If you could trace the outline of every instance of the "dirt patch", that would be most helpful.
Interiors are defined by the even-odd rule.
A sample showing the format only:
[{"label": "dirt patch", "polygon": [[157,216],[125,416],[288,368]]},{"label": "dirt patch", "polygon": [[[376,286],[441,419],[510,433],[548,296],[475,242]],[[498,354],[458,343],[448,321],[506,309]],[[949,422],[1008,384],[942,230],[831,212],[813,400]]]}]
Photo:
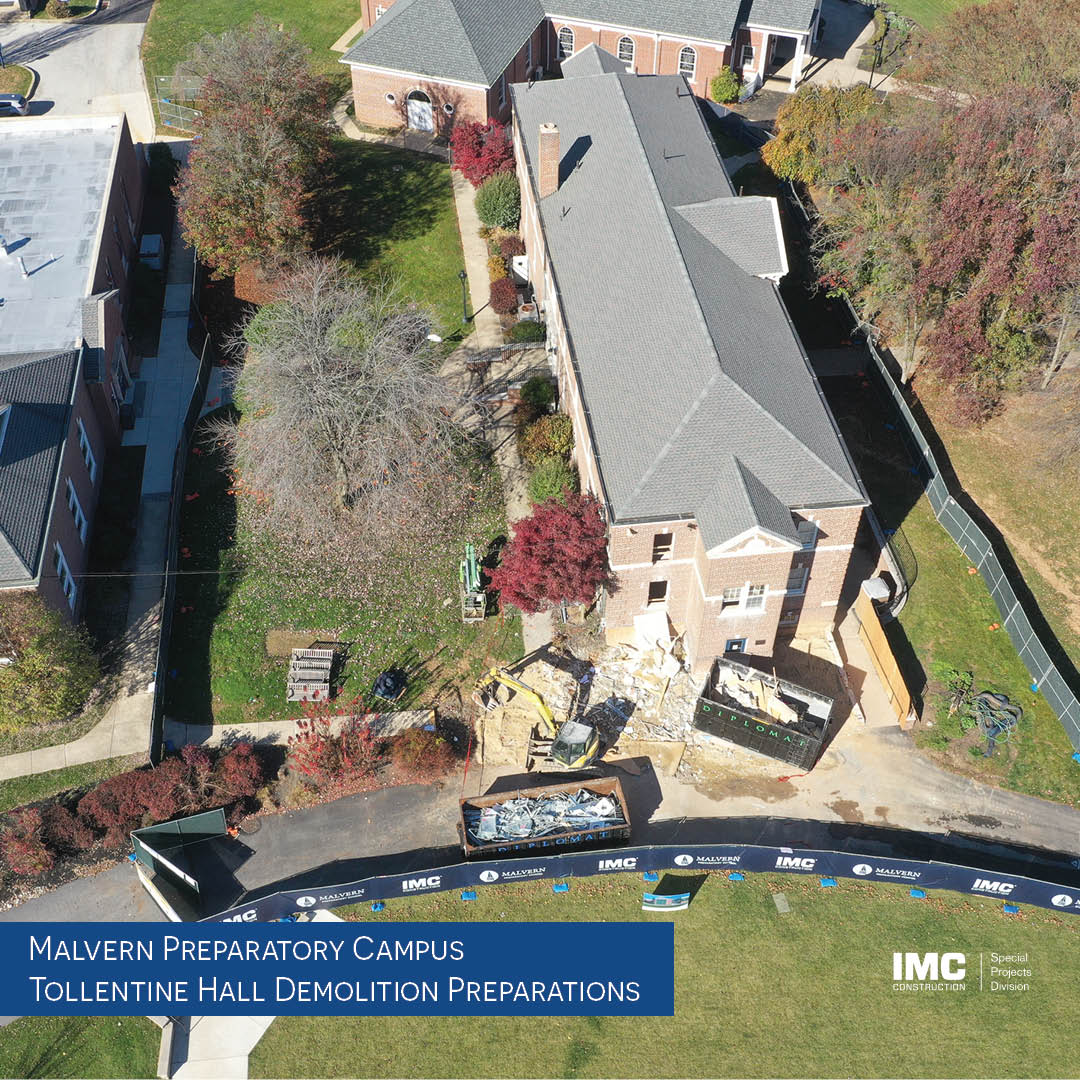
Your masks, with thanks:
[{"label": "dirt patch", "polygon": [[268,656],[276,658],[290,658],[293,649],[300,648],[309,648],[317,641],[337,641],[336,635],[321,631],[296,631],[284,629],[274,629],[267,632],[265,639],[265,650]]},{"label": "dirt patch", "polygon": [[875,815],[887,823],[889,819],[888,817],[890,810],[890,808],[886,806],[875,806],[874,811]]},{"label": "dirt patch", "polygon": [[860,810],[857,801],[838,799],[833,802],[826,804],[839,817],[846,823],[862,823],[865,819],[863,814]]},{"label": "dirt patch", "polygon": [[792,784],[780,781],[775,778],[729,776],[701,782],[695,785],[696,789],[709,798],[718,801],[728,798],[738,798],[747,797],[756,798],[766,803],[773,804],[785,801],[794,797],[798,793]]}]

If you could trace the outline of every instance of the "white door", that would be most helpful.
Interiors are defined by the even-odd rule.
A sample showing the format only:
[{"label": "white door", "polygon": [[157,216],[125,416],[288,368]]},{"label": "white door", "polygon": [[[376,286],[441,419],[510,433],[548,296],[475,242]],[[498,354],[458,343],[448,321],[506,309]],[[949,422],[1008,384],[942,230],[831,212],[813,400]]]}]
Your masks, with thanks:
[{"label": "white door", "polygon": [[434,131],[432,102],[424,92],[418,90],[410,93],[407,99],[407,119],[409,128],[430,132]]}]

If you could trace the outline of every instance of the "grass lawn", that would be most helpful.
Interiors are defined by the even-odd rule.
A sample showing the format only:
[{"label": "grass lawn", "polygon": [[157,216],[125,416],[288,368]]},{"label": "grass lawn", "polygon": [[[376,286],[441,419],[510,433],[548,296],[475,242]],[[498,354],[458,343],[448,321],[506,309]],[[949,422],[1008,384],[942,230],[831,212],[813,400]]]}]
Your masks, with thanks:
[{"label": "grass lawn", "polygon": [[[278,1018],[249,1060],[251,1077],[513,1077],[1026,1076],[1077,1076],[1080,1069],[1080,1035],[1073,1018],[1076,981],[1080,974],[1080,919],[1034,909],[1006,917],[999,902],[941,892],[919,901],[910,898],[906,887],[840,880],[838,888],[821,889],[817,878],[751,874],[741,883],[710,873],[686,913],[645,915],[640,911],[641,877],[572,880],[569,894],[554,896],[549,881],[479,889],[476,902],[461,903],[456,892],[389,902],[378,916],[365,907],[346,909],[365,922],[534,920],[551,923],[554,942],[559,921],[671,919],[676,925],[675,1017],[664,1018]],[[892,951],[947,949],[966,953],[969,977],[962,992],[897,993],[891,983]],[[1028,954],[1029,990],[1009,993],[978,990],[979,953],[983,954],[988,988],[990,952]],[[771,893],[785,892],[792,911],[778,916]]]},{"label": "grass lawn", "polygon": [[33,82],[33,75],[27,68],[16,65],[9,65],[0,70],[0,93],[15,93],[26,95]]},{"label": "grass lawn", "polygon": [[370,277],[389,275],[399,283],[402,296],[430,307],[449,348],[461,340],[461,285],[457,276],[464,264],[448,165],[436,159],[408,151],[338,137],[334,142],[335,159],[319,208],[320,245],[345,256]]},{"label": "grass lawn", "polygon": [[973,2],[973,0],[888,0],[887,6],[899,14],[912,20],[927,29],[931,29],[947,15],[961,7]]},{"label": "grass lawn", "polygon": [[[979,574],[968,574],[969,561],[937,522],[917,480],[909,473],[910,462],[897,436],[884,426],[891,421],[875,388],[858,389],[856,380],[824,380],[825,389],[885,529],[900,527],[918,562],[917,577],[901,616],[886,629],[910,689],[924,699],[923,718],[934,726],[921,726],[915,737],[923,748],[941,758],[944,765],[1022,792],[1080,806],[1080,766],[1071,760],[1072,748],[1058,719],[1043,698],[1029,691],[1030,678],[1004,629],[989,630],[1001,617]],[[992,759],[981,757],[985,743],[961,732],[957,717],[947,717],[940,674],[943,666],[973,671],[976,690],[991,689],[1004,693],[1024,708],[1024,719],[1007,747],[1000,747]]]},{"label": "grass lawn", "polygon": [[434,704],[448,688],[465,686],[493,661],[514,659],[522,653],[519,618],[491,617],[478,626],[461,624],[456,574],[464,541],[473,540],[481,553],[506,530],[501,487],[495,468],[487,466],[464,530],[451,538],[432,538],[423,550],[396,550],[376,566],[357,600],[356,581],[343,581],[331,567],[290,565],[260,543],[237,538],[235,500],[216,454],[203,452],[189,459],[185,488],[200,497],[184,506],[180,544],[191,552],[188,569],[209,572],[182,577],[178,585],[166,690],[167,715],[190,722],[240,722],[302,715],[302,707],[285,703],[286,657],[267,654],[267,633],[274,630],[310,636],[305,645],[320,637],[351,643],[342,702],[369,695],[375,676],[390,667],[400,667],[410,674],[410,691],[398,708]]},{"label": "grass lawn", "polygon": [[158,75],[171,75],[177,63],[187,58],[191,45],[207,34],[218,35],[229,29],[246,25],[258,14],[274,24],[284,24],[286,28],[294,30],[311,50],[310,60],[314,70],[341,80],[343,93],[348,79],[347,68],[339,63],[340,55],[329,48],[361,15],[361,5],[356,1],[339,4],[314,3],[310,0],[199,0],[198,4],[185,0],[155,0],[142,45],[142,55],[148,81]]},{"label": "grass lawn", "polygon": [[0,1077],[23,1078],[113,1078],[150,1078],[156,1075],[161,1031],[145,1017],[24,1017],[0,1030]]},{"label": "grass lawn", "polygon": [[47,772],[0,781],[0,813],[73,789],[90,786],[110,777],[137,767],[145,762],[145,755],[133,755],[127,757],[110,759],[73,766]]}]

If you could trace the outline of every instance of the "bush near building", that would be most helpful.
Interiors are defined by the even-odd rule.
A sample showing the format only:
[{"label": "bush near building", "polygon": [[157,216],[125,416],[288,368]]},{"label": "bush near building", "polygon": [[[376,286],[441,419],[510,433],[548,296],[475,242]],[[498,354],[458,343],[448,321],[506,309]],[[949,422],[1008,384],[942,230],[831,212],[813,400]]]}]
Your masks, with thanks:
[{"label": "bush near building", "polygon": [[501,172],[490,177],[480,186],[476,194],[475,205],[478,217],[482,223],[494,228],[498,227],[512,229],[517,227],[520,216],[520,190],[516,176],[511,172]]},{"label": "bush near building", "polygon": [[454,125],[450,138],[453,166],[476,188],[497,173],[511,171],[514,166],[512,141],[505,126],[492,119],[486,123],[474,122],[461,122]]},{"label": "bush near building", "polygon": [[546,329],[543,324],[535,320],[523,319],[516,323],[510,330],[509,337],[511,342],[520,343],[543,342],[546,338]]},{"label": "bush near building", "polygon": [[563,457],[556,456],[548,456],[541,459],[530,477],[527,486],[529,500],[534,504],[541,504],[553,499],[565,501],[567,494],[578,491],[579,483],[576,472]]},{"label": "bush near building", "polygon": [[739,77],[730,66],[725,66],[719,70],[710,82],[710,92],[713,99],[719,103],[725,104],[737,101],[741,88],[741,81]]},{"label": "bush near building", "polygon": [[522,434],[519,445],[519,451],[522,457],[530,466],[537,467],[545,458],[556,457],[566,460],[572,451],[574,443],[572,422],[569,416],[561,413],[543,415],[527,427]]},{"label": "bush near building", "polygon": [[490,303],[493,310],[498,314],[508,314],[517,309],[517,291],[513,282],[507,276],[492,282],[490,292]]}]

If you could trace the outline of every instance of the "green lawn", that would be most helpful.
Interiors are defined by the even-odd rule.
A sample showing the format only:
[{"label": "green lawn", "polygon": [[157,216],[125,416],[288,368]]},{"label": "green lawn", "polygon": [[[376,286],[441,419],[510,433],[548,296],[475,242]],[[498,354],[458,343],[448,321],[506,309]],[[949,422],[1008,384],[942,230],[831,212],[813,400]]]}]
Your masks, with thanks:
[{"label": "green lawn", "polygon": [[408,151],[338,137],[334,142],[335,161],[320,197],[318,220],[320,246],[344,255],[370,277],[389,275],[399,283],[402,296],[430,307],[448,346],[461,341],[461,287],[458,275],[464,264],[448,165],[436,159]]},{"label": "green lawn", "polygon": [[888,6],[897,13],[910,19],[927,29],[931,29],[947,15],[961,7],[973,2],[973,0],[888,0]]},{"label": "green lawn", "polygon": [[0,813],[71,789],[89,786],[117,774],[137,767],[145,762],[145,755],[135,755],[73,766],[42,773],[0,781]]},{"label": "green lawn", "polygon": [[142,45],[142,54],[148,81],[157,75],[171,75],[177,63],[187,58],[190,46],[207,34],[219,35],[230,28],[246,25],[258,14],[274,24],[281,24],[295,31],[312,50],[310,60],[315,71],[340,78],[343,84],[347,81],[347,69],[338,62],[341,56],[329,48],[361,15],[361,5],[354,0],[341,4],[316,3],[311,0],[197,0],[155,0]]},{"label": "green lawn", "polygon": [[[350,910],[364,921],[534,920],[551,923],[554,942],[559,921],[670,919],[676,924],[676,1016],[669,1018],[278,1018],[252,1053],[249,1070],[252,1077],[767,1077],[771,1076],[1044,1077],[1080,1076],[1080,1034],[1074,1020],[1075,987],[1080,973],[1080,919],[1034,909],[1006,917],[999,902],[935,892],[927,900],[911,900],[905,887],[840,880],[838,888],[820,889],[818,879],[756,874],[739,883],[710,873],[686,913],[645,915],[640,911],[641,877],[572,880],[569,894],[554,896],[549,882],[481,888],[476,902],[462,903],[456,892],[389,903],[377,917],[365,906]],[[947,950],[967,953],[968,989],[949,993],[896,993],[891,984],[893,950]],[[1030,990],[1011,994],[977,990],[980,952],[988,973],[990,952],[1029,954]],[[792,911],[778,916],[770,894],[785,892]]]},{"label": "green lawn", "polygon": [[0,1030],[0,1077],[19,1078],[148,1078],[156,1076],[161,1031],[145,1017],[122,1018],[112,1017],[24,1017]]},{"label": "green lawn", "polygon": [[[875,389],[839,393],[833,380],[826,380],[825,390],[885,528],[899,528],[916,555],[919,570],[907,602],[897,621],[887,626],[889,638],[910,689],[924,698],[923,717],[934,725],[921,727],[915,738],[929,752],[942,755],[943,764],[1022,792],[1080,806],[1080,766],[1071,760],[1072,747],[1059,720],[1042,697],[1030,691],[1030,677],[1004,629],[989,630],[1002,619],[980,575],[968,573],[970,562],[937,522],[895,434],[884,426],[890,420]],[[945,665],[974,672],[975,690],[992,689],[1004,693],[1024,708],[1024,718],[1007,749],[1000,748],[990,760],[981,756],[984,743],[972,750],[973,736],[963,737],[957,717],[947,717],[941,681],[934,675]]]},{"label": "green lawn", "polygon": [[428,538],[422,546],[409,546],[371,564],[370,575],[362,581],[318,564],[294,565],[267,545],[244,537],[236,528],[235,500],[216,454],[204,452],[189,458],[185,489],[200,496],[184,506],[180,544],[191,552],[186,569],[206,572],[179,578],[166,687],[166,714],[192,722],[238,722],[302,715],[302,707],[285,703],[286,658],[267,654],[267,632],[275,629],[350,642],[350,657],[341,702],[368,695],[376,675],[390,667],[401,667],[412,676],[409,694],[399,707],[434,704],[447,688],[467,685],[492,661],[517,658],[522,652],[519,618],[490,617],[483,624],[466,626],[460,620],[456,569],[465,540],[473,540],[481,553],[506,530],[501,485],[493,466],[481,467],[475,501],[462,531]]},{"label": "green lawn", "polygon": [[16,65],[9,65],[0,70],[0,93],[15,93],[26,95],[33,82],[33,75],[29,69]]}]

